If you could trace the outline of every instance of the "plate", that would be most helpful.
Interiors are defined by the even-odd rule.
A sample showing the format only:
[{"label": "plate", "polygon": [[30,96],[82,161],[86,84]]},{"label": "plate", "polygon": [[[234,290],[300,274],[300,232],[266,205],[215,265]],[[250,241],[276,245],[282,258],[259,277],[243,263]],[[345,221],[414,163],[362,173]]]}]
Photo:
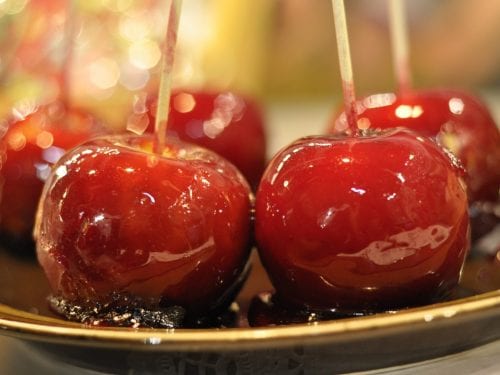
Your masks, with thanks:
[{"label": "plate", "polygon": [[253,268],[250,278],[238,298],[241,309],[239,328],[161,330],[157,329],[95,328],[61,320],[49,311],[46,300],[49,288],[44,276],[34,259],[19,258],[6,250],[0,248],[0,334],[21,339],[34,349],[62,364],[105,372],[120,373],[173,373],[188,374],[303,373],[326,374],[365,370],[398,365],[442,356],[461,351],[500,339],[500,258],[489,255],[475,255],[467,260],[460,286],[453,300],[432,305],[370,316],[307,324],[298,324],[279,327],[249,328],[244,317],[250,299],[257,293],[271,288],[257,255],[253,255]]}]

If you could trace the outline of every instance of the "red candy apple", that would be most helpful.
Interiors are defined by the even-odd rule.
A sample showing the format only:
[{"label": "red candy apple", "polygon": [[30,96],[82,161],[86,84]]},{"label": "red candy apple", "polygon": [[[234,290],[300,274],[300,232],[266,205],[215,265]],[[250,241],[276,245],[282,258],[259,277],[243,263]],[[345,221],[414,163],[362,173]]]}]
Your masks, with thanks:
[{"label": "red candy apple", "polygon": [[25,111],[15,110],[16,119],[6,124],[5,133],[2,137],[1,162],[0,172],[3,185],[0,206],[0,234],[4,240],[13,241],[19,244],[31,242],[34,218],[38,201],[41,194],[44,182],[50,171],[50,167],[65,151],[90,138],[99,128],[98,124],[94,118],[82,110],[73,108],[67,109],[59,102],[55,102],[48,105],[28,108],[24,108]]},{"label": "red candy apple", "polygon": [[46,184],[37,217],[36,231],[38,259],[46,274],[54,293],[78,305],[105,303],[118,295],[138,297],[162,306],[181,306],[194,316],[206,313],[219,306],[231,292],[247,261],[250,245],[250,227],[251,193],[247,183],[235,167],[211,151],[179,141],[168,139],[165,151],[160,155],[151,152],[153,141],[149,136],[117,136],[93,140],[74,149],[60,159]]},{"label": "red candy apple", "polygon": [[[262,115],[258,106],[251,100],[230,92],[211,92],[175,91],[171,97],[169,121],[167,129],[168,137],[175,136],[181,139],[210,149],[221,155],[238,167],[253,187],[257,186],[264,169],[266,160],[266,142]],[[142,112],[148,110],[149,131],[153,130],[153,121],[156,111],[156,100],[152,106],[137,105],[134,117],[141,116]]]},{"label": "red candy apple", "polygon": [[275,155],[264,174],[256,196],[256,238],[261,259],[276,289],[280,301],[291,306],[315,310],[336,309],[343,311],[376,311],[426,303],[446,294],[457,284],[464,259],[469,248],[469,226],[466,194],[460,167],[431,140],[404,129],[394,129],[355,137],[329,136],[302,138]]},{"label": "red candy apple", "polygon": [[[370,96],[358,102],[358,124],[363,128],[378,128],[385,129],[400,126],[406,127],[426,136],[435,137],[439,143],[443,145],[457,156],[467,171],[468,176],[467,183],[469,190],[468,194],[471,201],[498,201],[500,184],[500,133],[487,108],[475,98],[465,93],[449,90],[429,90],[425,91],[411,91],[403,96],[397,96],[393,94],[380,94]],[[342,132],[346,127],[345,116],[341,116],[331,125],[330,132],[335,133]]]}]

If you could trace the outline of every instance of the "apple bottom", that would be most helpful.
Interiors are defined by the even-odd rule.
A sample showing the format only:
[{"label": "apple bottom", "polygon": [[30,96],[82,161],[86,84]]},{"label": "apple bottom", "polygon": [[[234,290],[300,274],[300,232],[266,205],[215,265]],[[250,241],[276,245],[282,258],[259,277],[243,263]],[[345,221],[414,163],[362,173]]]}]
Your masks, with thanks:
[{"label": "apple bottom", "polygon": [[[469,240],[468,236],[462,237],[457,233],[467,233],[469,226],[468,218],[466,215],[451,234],[450,238],[440,251],[429,248],[414,249],[420,256],[419,264],[408,264],[406,269],[403,265],[384,264],[383,252],[398,251],[389,249],[379,252],[366,252],[355,254],[346,254],[342,257],[337,254],[336,259],[320,267],[316,265],[309,267],[307,261],[299,265],[282,259],[279,268],[273,263],[271,278],[277,291],[275,301],[284,309],[320,313],[336,312],[332,317],[343,316],[354,316],[358,313],[362,315],[430,304],[448,299],[453,293],[459,281],[465,255]],[[465,250],[453,256],[446,253],[443,248],[453,248],[454,246]],[[380,262],[374,271],[373,262]]]},{"label": "apple bottom", "polygon": [[191,315],[184,307],[170,304],[166,301],[147,300],[127,293],[113,293],[99,302],[92,300],[78,301],[71,301],[60,295],[52,295],[48,297],[49,306],[52,311],[68,320],[94,326],[170,329],[179,328],[228,328],[237,326],[239,307],[237,303],[233,302],[244,284],[250,271],[250,262],[245,270],[232,286],[219,301],[217,308],[207,311],[205,315]]}]

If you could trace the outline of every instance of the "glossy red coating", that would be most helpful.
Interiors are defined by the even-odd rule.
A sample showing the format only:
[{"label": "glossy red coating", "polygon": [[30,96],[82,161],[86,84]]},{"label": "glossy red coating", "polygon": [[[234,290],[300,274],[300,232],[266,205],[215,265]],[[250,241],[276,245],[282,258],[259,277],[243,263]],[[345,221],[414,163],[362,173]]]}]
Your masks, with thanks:
[{"label": "glossy red coating", "polygon": [[65,151],[89,139],[102,129],[102,125],[93,117],[83,110],[75,108],[66,109],[59,101],[44,106],[34,107],[25,114],[18,113],[18,119],[6,123],[5,133],[2,137],[0,174],[3,184],[2,194],[0,202],[0,235],[15,239],[24,240],[31,239],[36,208],[41,194],[44,182],[50,172],[50,168]]},{"label": "glossy red coating", "polygon": [[72,150],[59,161],[47,183],[38,215],[36,230],[38,258],[55,293],[75,302],[84,303],[86,299],[106,302],[112,293],[125,293],[158,303],[182,306],[193,314],[206,312],[216,305],[240,275],[247,261],[250,245],[250,228],[251,192],[247,183],[235,167],[214,153],[199,147],[170,139],[162,156],[152,153],[152,138],[148,136],[117,136],[93,140]]},{"label": "glossy red coating", "polygon": [[[262,175],[266,161],[266,140],[262,114],[257,104],[249,99],[231,92],[224,92],[182,91],[178,90],[173,93],[170,105],[170,114],[167,131],[170,136],[176,136],[182,140],[191,142],[214,151],[227,159],[239,168],[252,186],[256,187]],[[156,103],[149,108],[149,131],[154,130],[154,122]]]},{"label": "glossy red coating", "polygon": [[[463,164],[468,173],[467,183],[469,190],[468,194],[471,201],[497,201],[499,197],[500,181],[500,133],[490,113],[484,104],[469,94],[457,91],[437,90],[412,91],[404,96],[397,96],[393,94],[379,94],[370,96],[358,102],[358,124],[363,128],[373,128],[375,123],[377,128],[385,129],[401,126],[408,128],[427,136],[435,137],[437,141],[455,154]],[[345,115],[341,115],[334,120],[330,127],[329,131],[334,134],[342,131],[345,126]]]},{"label": "glossy red coating", "polygon": [[303,138],[288,146],[273,158],[265,172],[256,196],[256,237],[260,256],[281,300],[289,304],[310,309],[334,309],[359,311],[382,310],[425,303],[446,294],[457,284],[464,259],[469,248],[469,226],[466,194],[459,167],[432,141],[403,129],[394,129],[375,135],[350,138],[330,136]]}]

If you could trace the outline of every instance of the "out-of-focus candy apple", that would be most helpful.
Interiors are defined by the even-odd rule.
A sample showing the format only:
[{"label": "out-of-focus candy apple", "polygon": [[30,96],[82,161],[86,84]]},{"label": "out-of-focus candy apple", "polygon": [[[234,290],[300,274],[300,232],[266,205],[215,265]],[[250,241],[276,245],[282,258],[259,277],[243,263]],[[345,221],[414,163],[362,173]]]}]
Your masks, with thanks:
[{"label": "out-of-focus candy apple", "polygon": [[[266,161],[266,142],[263,116],[257,104],[250,99],[231,92],[199,91],[175,90],[171,96],[169,121],[167,129],[168,137],[177,137],[182,140],[196,144],[214,151],[232,162],[243,174],[254,188],[257,186],[264,169]],[[134,108],[135,112],[130,118],[129,122],[131,130],[137,126],[143,130],[147,126],[147,131],[152,132],[156,110],[156,99],[147,99],[146,101],[137,103]]]},{"label": "out-of-focus candy apple", "polygon": [[65,151],[89,139],[97,133],[102,132],[103,126],[92,116],[83,110],[75,108],[67,108],[60,102],[54,102],[45,106],[28,105],[22,108],[15,109],[13,119],[4,124],[1,146],[1,157],[0,176],[2,183],[0,206],[0,235],[4,244],[9,244],[21,251],[22,247],[33,248],[32,233],[36,209],[42,190],[44,182],[50,172],[51,167]]},{"label": "out-of-focus candy apple", "polygon": [[[468,195],[471,202],[482,201],[496,202],[499,198],[500,180],[500,133],[490,113],[484,104],[474,97],[466,93],[452,90],[425,90],[421,91],[411,91],[402,96],[397,96],[393,94],[378,94],[366,97],[358,102],[358,125],[363,129],[385,129],[402,126],[426,136],[434,137],[438,142],[452,152],[461,162],[467,172]],[[347,126],[345,115],[336,116],[328,131],[334,134],[344,131]]]}]

